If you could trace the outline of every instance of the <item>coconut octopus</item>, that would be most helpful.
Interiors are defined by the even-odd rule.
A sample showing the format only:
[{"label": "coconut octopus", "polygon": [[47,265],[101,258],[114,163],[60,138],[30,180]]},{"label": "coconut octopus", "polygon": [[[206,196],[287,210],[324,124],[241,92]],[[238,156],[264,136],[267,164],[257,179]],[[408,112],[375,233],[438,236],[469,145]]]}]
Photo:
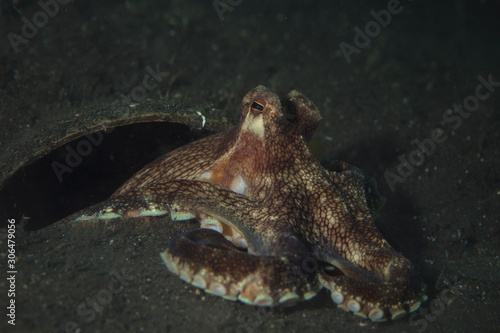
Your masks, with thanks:
[{"label": "coconut octopus", "polygon": [[329,290],[332,299],[340,308],[376,322],[395,319],[418,309],[425,297],[422,286],[410,261],[391,247],[375,226],[372,216],[378,202],[375,188],[360,170],[344,162],[337,163],[333,171],[325,169],[311,153],[306,143],[322,118],[314,104],[298,91],[291,91],[281,102],[277,95],[264,86],[258,86],[246,94],[242,102],[242,113],[240,123],[228,131],[213,135],[183,146],[150,163],[125,183],[106,201],[78,213],[78,220],[125,218],[169,215],[173,221],[196,219],[200,220],[200,228],[174,237],[161,256],[169,270],[187,282],[211,294],[253,305],[273,306],[311,299],[323,287]]}]

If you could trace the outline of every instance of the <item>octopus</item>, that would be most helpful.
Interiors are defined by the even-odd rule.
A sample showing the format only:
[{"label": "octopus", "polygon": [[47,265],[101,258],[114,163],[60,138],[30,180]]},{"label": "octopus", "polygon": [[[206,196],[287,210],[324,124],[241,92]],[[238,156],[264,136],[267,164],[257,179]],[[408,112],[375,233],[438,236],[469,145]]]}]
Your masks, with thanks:
[{"label": "octopus", "polygon": [[173,238],[161,256],[168,269],[183,280],[216,296],[258,306],[288,305],[313,298],[323,287],[328,290],[334,303],[340,308],[375,322],[396,319],[416,310],[425,299],[421,283],[411,262],[389,245],[372,221],[381,200],[375,187],[361,170],[344,162],[337,162],[331,170],[325,169],[309,150],[307,143],[322,118],[315,105],[300,92],[293,90],[283,100],[265,86],[258,86],[246,94],[242,101],[242,112],[239,124],[228,130],[193,142],[172,151],[147,165],[126,182],[107,200],[78,213],[76,221],[103,219],[169,216],[173,222],[197,218],[201,228],[183,233]]}]

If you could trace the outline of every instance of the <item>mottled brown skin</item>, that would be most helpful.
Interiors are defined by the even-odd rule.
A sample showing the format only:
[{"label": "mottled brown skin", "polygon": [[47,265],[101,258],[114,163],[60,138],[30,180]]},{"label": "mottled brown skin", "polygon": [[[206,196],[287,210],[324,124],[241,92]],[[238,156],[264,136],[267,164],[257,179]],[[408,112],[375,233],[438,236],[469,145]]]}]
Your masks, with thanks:
[{"label": "mottled brown skin", "polygon": [[[241,123],[229,130],[186,145],[151,163],[120,187],[109,200],[83,213],[88,217],[106,218],[104,212],[130,217],[161,210],[188,212],[200,217],[208,216],[240,232],[248,245],[248,252],[239,249],[218,232],[206,229],[199,229],[174,238],[162,256],[169,268],[184,279],[211,292],[230,299],[239,299],[249,304],[270,305],[311,298],[322,286],[332,291],[332,297],[339,306],[374,321],[387,320],[417,309],[423,297],[411,263],[391,247],[378,231],[372,219],[372,209],[366,200],[373,190],[360,170],[340,161],[335,171],[326,170],[309,151],[305,140],[311,136],[321,118],[314,104],[297,91],[290,92],[282,103],[274,93],[262,86],[258,86],[243,97]],[[243,189],[236,193],[233,184],[238,179],[243,180]]]}]

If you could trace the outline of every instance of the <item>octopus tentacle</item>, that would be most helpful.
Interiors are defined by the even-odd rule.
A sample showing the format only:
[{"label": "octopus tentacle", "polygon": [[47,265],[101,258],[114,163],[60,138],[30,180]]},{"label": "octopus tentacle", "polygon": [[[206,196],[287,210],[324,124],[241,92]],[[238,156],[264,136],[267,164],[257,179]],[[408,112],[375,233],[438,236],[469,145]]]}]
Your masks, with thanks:
[{"label": "octopus tentacle", "polygon": [[357,231],[373,244],[378,247],[391,251],[395,251],[384,238],[376,227],[372,220],[372,213],[369,208],[367,200],[367,194],[364,189],[368,186],[366,177],[361,170],[344,162],[339,162],[336,166],[340,169],[336,171],[330,171],[330,178],[335,187],[341,191],[341,197],[343,202],[350,211],[356,224]]},{"label": "octopus tentacle", "polygon": [[[327,269],[321,272],[319,278],[322,285],[330,290],[332,300],[342,308],[373,321],[383,321],[389,319],[395,319],[404,314],[416,310],[425,297],[422,293],[423,287],[418,281],[412,264],[406,258],[394,251],[389,251],[372,247],[365,249],[360,246],[360,250],[356,255],[365,260],[359,264],[354,264],[352,259],[347,260],[327,252],[315,254],[321,261],[334,267],[333,274]],[[354,248],[360,245],[354,243]]]},{"label": "octopus tentacle", "polygon": [[[128,191],[127,194],[113,196],[109,199],[88,209],[77,212],[83,217],[105,219],[115,217],[131,217],[140,216],[140,214],[147,215],[151,212],[157,211],[164,213],[159,215],[165,215],[168,209],[175,207],[183,207],[194,210],[198,208],[206,212],[217,216],[221,219],[227,220],[226,216],[230,216],[234,219],[244,219],[246,213],[250,210],[258,210],[258,204],[245,196],[232,191],[216,184],[194,180],[173,180],[161,183],[155,183],[144,188]],[[224,203],[224,209],[217,208],[222,200]],[[249,208],[244,211],[237,208],[244,207]]]},{"label": "octopus tentacle", "polygon": [[317,271],[300,270],[300,264],[305,259],[297,256],[282,256],[278,257],[266,256],[257,256],[242,252],[235,247],[216,231],[205,229],[199,229],[176,236],[169,244],[167,250],[161,253],[162,258],[169,270],[178,275],[187,282],[212,294],[231,300],[239,300],[250,305],[268,306],[286,304],[292,304],[300,300],[306,300],[316,295],[321,286],[318,282]]},{"label": "octopus tentacle", "polygon": [[[311,235],[310,240],[316,250],[316,256],[323,262],[336,267],[332,277],[327,269],[320,275],[320,281],[324,287],[330,290],[332,299],[340,307],[373,321],[380,321],[397,318],[405,313],[413,311],[418,308],[422,300],[421,285],[416,282],[416,275],[412,264],[390,246],[373,223],[366,199],[365,186],[366,178],[360,170],[342,162],[335,172],[329,172],[329,178],[335,190],[335,195],[319,197],[311,201],[312,209],[320,206],[319,215],[324,217],[321,223],[328,226],[327,231],[319,236]],[[346,212],[351,218],[346,218]],[[350,239],[346,243],[343,239]]]},{"label": "octopus tentacle", "polygon": [[130,191],[125,195],[120,195],[112,197],[106,201],[79,212],[77,216],[70,216],[78,221],[93,219],[107,219],[120,217],[129,218],[144,216],[157,216],[170,214],[173,221],[199,217],[203,220],[207,217],[232,228],[244,237],[250,251],[255,254],[272,255],[276,253],[282,254],[307,252],[307,246],[302,243],[298,237],[291,232],[286,230],[278,234],[271,233],[264,238],[261,231],[271,225],[272,221],[264,222],[268,217],[267,210],[262,208],[258,201],[250,199],[246,196],[232,191],[216,184],[193,180],[175,180],[153,184],[145,188]]},{"label": "octopus tentacle", "polygon": [[320,273],[319,278],[322,285],[331,291],[331,298],[340,308],[373,321],[384,321],[388,319],[397,319],[405,314],[415,311],[426,298],[422,293],[422,287],[418,282],[411,266],[410,262],[403,257],[399,265],[406,266],[398,268],[399,273],[384,281],[370,281],[371,278],[366,278],[367,274],[361,274],[355,269],[343,265],[337,262],[336,266],[341,268],[343,272],[348,273],[344,276],[340,275],[332,276],[325,272]]}]

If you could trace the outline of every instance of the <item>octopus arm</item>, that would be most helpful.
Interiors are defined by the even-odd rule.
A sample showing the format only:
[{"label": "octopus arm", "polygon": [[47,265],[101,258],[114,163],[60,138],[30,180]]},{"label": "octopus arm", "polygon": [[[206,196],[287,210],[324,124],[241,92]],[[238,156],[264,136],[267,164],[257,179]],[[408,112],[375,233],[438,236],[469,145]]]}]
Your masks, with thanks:
[{"label": "octopus arm", "polygon": [[321,287],[317,277],[317,271],[301,270],[301,263],[308,258],[297,256],[257,256],[243,252],[236,248],[219,233],[208,229],[198,229],[181,234],[173,239],[161,256],[169,270],[178,275],[187,282],[212,294],[231,300],[238,300],[247,304],[262,306],[271,306],[285,304],[292,304],[298,301],[313,298]]}]

